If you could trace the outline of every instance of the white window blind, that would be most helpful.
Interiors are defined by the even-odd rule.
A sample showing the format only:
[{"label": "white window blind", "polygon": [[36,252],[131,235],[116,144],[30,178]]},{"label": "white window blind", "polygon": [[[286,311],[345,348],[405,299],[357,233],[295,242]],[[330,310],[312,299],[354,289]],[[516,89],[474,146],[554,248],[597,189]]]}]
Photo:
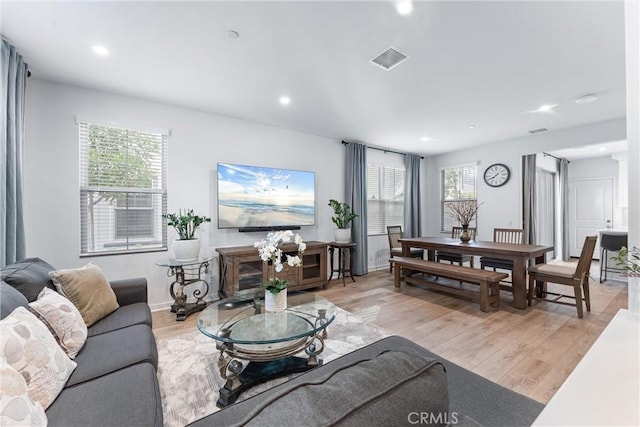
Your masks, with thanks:
[{"label": "white window blind", "polygon": [[[447,205],[458,202],[462,200],[477,200],[476,187],[476,176],[477,168],[475,164],[471,165],[458,166],[444,169],[441,172],[441,231],[450,233],[453,226],[460,226],[456,220],[449,215]],[[476,216],[469,227],[476,227]]]},{"label": "white window blind", "polygon": [[82,122],[79,124],[80,158],[81,255],[89,255],[164,250],[167,246],[167,235],[162,216],[167,210],[167,135]]},{"label": "white window blind", "polygon": [[404,221],[404,189],[405,169],[369,164],[367,171],[367,213],[368,235],[378,235],[387,233],[386,227],[393,225],[403,225]]}]

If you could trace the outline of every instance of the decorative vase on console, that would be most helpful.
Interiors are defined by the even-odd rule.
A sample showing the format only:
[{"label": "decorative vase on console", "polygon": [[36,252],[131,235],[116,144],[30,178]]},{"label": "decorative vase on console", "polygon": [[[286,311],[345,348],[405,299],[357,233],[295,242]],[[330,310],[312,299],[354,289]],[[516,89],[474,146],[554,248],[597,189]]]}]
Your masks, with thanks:
[{"label": "decorative vase on console", "polygon": [[[290,230],[283,231],[270,232],[265,239],[254,243],[254,247],[258,248],[258,252],[262,261],[273,266],[273,277],[268,279],[268,281],[261,286],[265,288],[265,310],[269,312],[280,312],[286,310],[287,306],[287,281],[278,278],[277,274],[282,271],[284,267],[282,261],[283,255],[282,250],[278,245],[292,242],[296,243],[298,255],[293,256],[286,254],[287,264],[292,267],[298,267],[302,266],[302,260],[301,256],[306,248],[306,246],[299,234],[295,234]],[[270,272],[271,268],[266,270]]]},{"label": "decorative vase on console", "polygon": [[475,199],[470,199],[464,200],[446,202],[447,213],[461,224],[462,228],[462,231],[459,236],[462,243],[468,243],[471,239],[468,229],[470,224],[475,217],[480,206]]},{"label": "decorative vase on console", "polygon": [[178,261],[193,261],[198,259],[201,245],[199,238],[195,236],[195,232],[201,224],[212,221],[211,219],[203,216],[195,215],[193,210],[185,210],[184,215],[180,209],[177,215],[176,213],[161,215],[167,220],[167,225],[174,227],[180,238],[174,240],[173,245],[174,258]]}]

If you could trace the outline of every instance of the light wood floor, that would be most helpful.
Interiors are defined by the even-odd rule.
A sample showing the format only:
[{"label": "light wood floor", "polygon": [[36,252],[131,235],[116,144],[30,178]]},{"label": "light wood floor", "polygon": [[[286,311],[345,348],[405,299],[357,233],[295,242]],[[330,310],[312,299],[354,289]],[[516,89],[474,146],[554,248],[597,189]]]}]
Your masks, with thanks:
[{"label": "light wood floor", "polygon": [[[393,288],[393,275],[384,270],[356,278],[356,283],[348,282],[346,287],[334,279],[327,290],[315,290],[338,306],[387,331],[410,339],[439,355],[497,383],[543,403],[547,403],[619,309],[627,307],[627,284],[613,280],[599,285],[597,279],[590,282],[592,312],[585,312],[584,319],[579,319],[575,308],[546,302],[534,302],[533,307],[524,311],[515,309],[511,305],[512,298],[508,292],[502,292],[500,310],[482,314],[477,300],[466,299],[403,284],[400,289]],[[195,330],[196,313],[183,322],[176,322],[174,314],[165,310],[153,313],[154,333],[160,339]],[[592,277],[597,277],[597,266],[592,268]]]}]

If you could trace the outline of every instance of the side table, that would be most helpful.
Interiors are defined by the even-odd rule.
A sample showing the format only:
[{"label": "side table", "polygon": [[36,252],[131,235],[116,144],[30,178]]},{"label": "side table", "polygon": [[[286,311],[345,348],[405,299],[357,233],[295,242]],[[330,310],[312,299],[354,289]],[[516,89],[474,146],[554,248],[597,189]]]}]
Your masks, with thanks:
[{"label": "side table", "polygon": [[[334,272],[338,272],[338,280],[342,274],[342,278],[343,286],[346,286],[345,281],[345,274],[349,272],[349,276],[354,283],[355,281],[352,275],[353,260],[352,253],[356,243],[328,242],[328,248],[330,260],[330,269],[331,273],[328,282],[331,281]],[[334,269],[334,252],[337,248],[338,252],[338,265],[336,269]],[[346,258],[349,257],[349,269],[346,268]]]},{"label": "side table", "polygon": [[[167,277],[175,277],[169,288],[170,293],[175,302],[171,307],[171,312],[176,314],[176,321],[184,321],[190,314],[204,310],[207,305],[203,298],[208,294],[209,288],[209,284],[204,278],[208,271],[209,265],[213,258],[201,258],[194,260],[186,260],[166,259],[155,262],[157,266],[168,268],[167,273]],[[196,299],[196,303],[187,303],[187,296],[184,289],[187,286],[201,281],[204,285],[204,290],[198,289],[194,289],[192,294]]]}]

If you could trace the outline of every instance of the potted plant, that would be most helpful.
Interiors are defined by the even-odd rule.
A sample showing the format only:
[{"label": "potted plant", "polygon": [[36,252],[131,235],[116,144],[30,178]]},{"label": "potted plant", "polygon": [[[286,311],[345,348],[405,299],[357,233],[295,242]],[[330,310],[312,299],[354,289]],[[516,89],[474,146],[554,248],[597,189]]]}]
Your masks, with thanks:
[{"label": "potted plant", "polygon": [[635,247],[630,250],[627,247],[623,246],[618,252],[616,256],[612,257],[617,266],[625,270],[628,277],[640,277],[640,248]]},{"label": "potted plant", "polygon": [[295,234],[290,230],[267,233],[267,238],[253,243],[258,250],[259,255],[262,261],[269,264],[268,269],[269,274],[273,268],[273,277],[268,279],[268,281],[261,286],[265,288],[265,310],[275,312],[286,310],[287,304],[287,281],[278,278],[277,273],[281,272],[284,267],[282,262],[283,254],[280,244],[285,244],[293,241],[297,246],[298,255],[293,256],[286,254],[287,264],[291,267],[298,267],[302,266],[302,260],[300,256],[306,248],[306,246],[299,234]]},{"label": "potted plant", "polygon": [[334,212],[334,216],[331,218],[333,223],[335,224],[337,228],[334,232],[334,237],[336,242],[350,242],[351,231],[349,225],[358,215],[353,212],[347,203],[341,203],[334,199],[330,199],[329,204],[332,208]]},{"label": "potted plant", "polygon": [[178,214],[173,213],[161,215],[167,220],[167,225],[174,227],[180,238],[174,240],[173,246],[174,256],[177,261],[190,261],[198,258],[200,250],[200,239],[194,235],[200,225],[206,222],[211,222],[210,218],[203,216],[195,215],[193,209],[183,212],[179,210]]}]

